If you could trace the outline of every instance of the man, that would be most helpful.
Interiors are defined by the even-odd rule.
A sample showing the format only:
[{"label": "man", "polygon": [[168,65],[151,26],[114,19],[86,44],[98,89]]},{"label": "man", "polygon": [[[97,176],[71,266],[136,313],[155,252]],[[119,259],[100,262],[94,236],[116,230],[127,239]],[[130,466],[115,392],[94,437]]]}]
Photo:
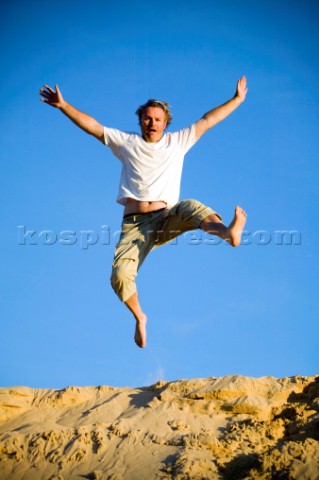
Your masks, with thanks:
[{"label": "man", "polygon": [[146,345],[146,322],[147,318],[140,305],[135,280],[138,270],[150,251],[170,241],[181,233],[198,228],[223,239],[236,248],[240,243],[242,233],[246,220],[246,212],[237,205],[234,216],[229,226],[223,225],[221,216],[217,212],[195,200],[184,200],[178,203],[181,176],[184,156],[201,136],[232,113],[245,99],[247,91],[246,78],[242,77],[237,83],[236,95],[225,103],[209,111],[190,127],[174,133],[164,133],[171,120],[169,105],[165,101],[150,100],[137,110],[142,135],[122,132],[118,130],[104,127],[92,117],[78,110],[64,100],[57,84],[54,91],[49,85],[44,85],[44,89],[40,89],[41,100],[60,110],[79,127],[96,138],[109,147],[122,163],[122,173],[117,201],[125,207],[120,240],[116,247],[112,271],[111,284],[116,293],[134,315],[136,325],[134,338],[137,345],[143,349]]}]

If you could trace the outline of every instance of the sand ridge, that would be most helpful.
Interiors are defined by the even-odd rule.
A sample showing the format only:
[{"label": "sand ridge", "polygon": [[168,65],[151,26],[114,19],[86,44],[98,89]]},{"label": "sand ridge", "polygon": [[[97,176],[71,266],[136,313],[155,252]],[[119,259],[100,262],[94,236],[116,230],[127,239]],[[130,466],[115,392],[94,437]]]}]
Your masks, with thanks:
[{"label": "sand ridge", "polygon": [[4,480],[61,480],[74,479],[121,480],[192,479],[253,480],[284,479],[319,480],[319,376],[304,377],[298,376],[279,379],[272,377],[255,378],[232,375],[227,377],[160,382],[149,387],[138,388],[92,387],[70,387],[60,390],[13,387],[0,389],[0,478]]}]

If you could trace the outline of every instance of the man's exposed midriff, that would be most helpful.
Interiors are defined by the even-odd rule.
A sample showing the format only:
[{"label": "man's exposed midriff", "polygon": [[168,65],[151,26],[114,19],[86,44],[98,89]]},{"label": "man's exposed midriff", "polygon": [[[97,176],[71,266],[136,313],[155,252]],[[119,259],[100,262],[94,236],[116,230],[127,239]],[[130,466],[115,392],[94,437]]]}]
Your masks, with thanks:
[{"label": "man's exposed midriff", "polygon": [[124,215],[133,214],[143,213],[147,213],[158,210],[164,208],[167,206],[166,202],[162,201],[155,201],[151,202],[147,201],[141,201],[131,198],[127,198],[125,207],[124,211]]}]

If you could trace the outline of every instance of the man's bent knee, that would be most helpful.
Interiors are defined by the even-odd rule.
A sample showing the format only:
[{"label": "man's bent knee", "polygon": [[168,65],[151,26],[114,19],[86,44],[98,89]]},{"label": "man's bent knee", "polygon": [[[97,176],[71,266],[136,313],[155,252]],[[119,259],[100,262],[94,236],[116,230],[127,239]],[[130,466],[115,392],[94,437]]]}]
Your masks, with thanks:
[{"label": "man's bent knee", "polygon": [[128,271],[127,266],[123,264],[119,263],[118,265],[113,267],[110,281],[113,289],[116,294],[123,303],[136,291],[135,280],[135,276],[132,272]]}]

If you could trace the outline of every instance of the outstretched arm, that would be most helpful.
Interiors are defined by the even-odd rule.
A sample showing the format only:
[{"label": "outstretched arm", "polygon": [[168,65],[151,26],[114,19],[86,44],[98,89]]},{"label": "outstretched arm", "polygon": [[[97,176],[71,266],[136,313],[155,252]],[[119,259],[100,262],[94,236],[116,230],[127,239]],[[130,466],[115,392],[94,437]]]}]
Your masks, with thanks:
[{"label": "outstretched arm", "polygon": [[89,134],[94,136],[104,144],[104,130],[103,126],[92,117],[78,110],[70,104],[64,100],[62,95],[59,89],[58,85],[55,85],[55,92],[49,85],[44,85],[44,88],[40,88],[41,101],[61,110],[67,117],[79,127]]},{"label": "outstretched arm", "polygon": [[247,81],[244,75],[237,83],[236,93],[235,93],[234,97],[225,103],[213,109],[208,112],[199,120],[195,124],[195,135],[197,140],[208,130],[223,120],[235,110],[240,104],[244,102],[248,90],[247,87]]}]

